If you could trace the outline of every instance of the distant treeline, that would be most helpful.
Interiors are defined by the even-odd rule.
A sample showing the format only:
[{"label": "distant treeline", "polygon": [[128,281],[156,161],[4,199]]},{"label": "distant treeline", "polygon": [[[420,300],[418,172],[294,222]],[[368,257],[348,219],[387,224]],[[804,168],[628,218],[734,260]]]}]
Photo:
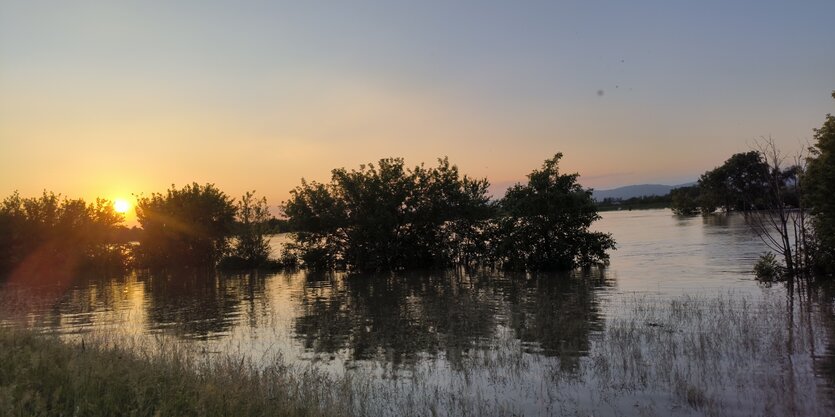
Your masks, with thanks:
[{"label": "distant treeline", "polygon": [[601,211],[628,210],[639,210],[652,209],[669,208],[672,203],[672,199],[671,192],[667,194],[658,196],[641,196],[624,199],[618,198],[606,198],[596,203],[597,209]]},{"label": "distant treeline", "polygon": [[[134,267],[198,267],[249,268],[296,266],[315,268],[361,270],[394,270],[479,265],[518,270],[567,269],[606,262],[614,243],[610,235],[587,230],[599,217],[590,192],[577,183],[578,174],[561,174],[557,166],[562,154],[557,154],[528,176],[528,183],[512,186],[500,201],[491,201],[487,195],[488,181],[463,175],[444,157],[435,168],[419,165],[408,169],[401,158],[382,159],[376,164],[361,165],[358,170],[334,169],[330,183],[305,182],[291,191],[291,198],[281,205],[282,219],[271,216],[266,201],[250,191],[235,201],[212,184],[192,184],[137,198],[136,213],[140,228],[127,229],[110,201],[99,199],[92,204],[45,192],[41,197],[21,198],[17,192],[0,203],[0,270],[6,274],[47,273],[51,270],[74,271],[81,266],[103,269]],[[292,231],[294,242],[286,247],[279,259],[272,259],[267,236],[274,233]]]}]

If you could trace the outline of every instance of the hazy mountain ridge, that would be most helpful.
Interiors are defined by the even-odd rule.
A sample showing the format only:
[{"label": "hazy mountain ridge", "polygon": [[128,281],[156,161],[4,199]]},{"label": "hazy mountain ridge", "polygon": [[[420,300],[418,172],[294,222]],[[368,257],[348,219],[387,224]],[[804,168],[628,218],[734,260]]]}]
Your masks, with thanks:
[{"label": "hazy mountain ridge", "polygon": [[641,184],[625,186],[612,189],[602,190],[593,190],[593,198],[599,202],[607,198],[622,199],[626,199],[635,197],[650,196],[655,196],[666,195],[673,189],[696,184],[694,182],[676,185],[650,184]]}]

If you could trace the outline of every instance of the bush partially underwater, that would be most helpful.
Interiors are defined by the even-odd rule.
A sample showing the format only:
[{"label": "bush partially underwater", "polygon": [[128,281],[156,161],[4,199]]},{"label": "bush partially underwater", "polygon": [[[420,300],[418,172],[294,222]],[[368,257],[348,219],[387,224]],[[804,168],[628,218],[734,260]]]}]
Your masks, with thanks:
[{"label": "bush partially underwater", "polygon": [[492,203],[487,194],[488,181],[459,175],[458,168],[442,158],[436,168],[417,167],[407,168],[402,159],[383,159],[377,164],[362,165],[359,170],[335,169],[329,183],[304,182],[291,192],[291,198],[285,203],[285,212],[294,228],[298,230],[293,248],[304,265],[316,268],[370,270],[397,270],[415,268],[486,265],[515,270],[564,270],[608,261],[607,251],[615,247],[611,235],[589,231],[590,224],[599,218],[590,191],[577,184],[578,174],[561,174],[557,165],[563,154],[557,154],[528,176],[528,182],[510,187],[502,200]]}]

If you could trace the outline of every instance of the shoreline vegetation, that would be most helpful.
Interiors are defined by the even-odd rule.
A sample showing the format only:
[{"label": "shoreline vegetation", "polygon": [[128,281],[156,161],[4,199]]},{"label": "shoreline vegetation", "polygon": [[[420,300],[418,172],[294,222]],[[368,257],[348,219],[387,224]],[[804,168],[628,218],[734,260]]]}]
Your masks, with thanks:
[{"label": "shoreline vegetation", "polygon": [[182,348],[173,341],[156,340],[153,345],[110,341],[107,335],[91,335],[77,343],[70,343],[52,335],[43,335],[17,327],[4,327],[0,332],[0,408],[8,416],[176,416],[262,416],[275,415],[298,416],[335,416],[340,414],[336,405],[328,406],[325,390],[331,388],[324,375],[313,373],[292,373],[279,359],[271,366],[257,368],[247,359],[230,357],[198,362],[198,353]]},{"label": "shoreline vegetation", "polygon": [[[835,211],[827,199],[834,168],[835,118],[829,114],[823,128],[815,130],[817,144],[787,167],[772,141],[766,139],[757,151],[737,154],[701,177],[697,185],[674,189],[667,195],[593,201],[592,191],[578,184],[579,174],[564,174],[559,171],[560,152],[529,174],[527,183],[511,186],[501,200],[491,200],[487,194],[488,181],[464,176],[444,157],[432,168],[422,164],[409,169],[401,158],[382,159],[376,164],[361,165],[358,170],[334,169],[329,183],[303,181],[280,206],[280,220],[270,213],[266,199],[252,191],[235,200],[211,184],[192,184],[139,198],[135,207],[140,228],[127,229],[110,201],[98,198],[93,204],[44,191],[40,197],[24,198],[15,192],[0,203],[0,277],[43,280],[66,279],[80,271],[106,273],[133,268],[168,269],[277,270],[289,267],[365,272],[460,267],[484,267],[522,271],[564,270],[608,263],[608,251],[616,248],[611,235],[588,230],[600,211],[669,208],[677,215],[709,214],[721,208],[725,212],[742,212],[776,257],[765,254],[755,270],[771,272],[763,280],[776,281],[830,277],[835,273],[835,245],[825,232],[833,228]],[[276,259],[271,257],[268,236],[278,231],[293,231],[293,240]]]},{"label": "shoreline vegetation", "polygon": [[[556,413],[585,416],[606,409],[633,409],[640,415],[733,415],[737,414],[801,416],[829,415],[833,399],[821,388],[823,380],[835,378],[831,357],[815,360],[815,346],[825,346],[826,326],[833,326],[827,311],[810,305],[789,309],[781,297],[750,301],[732,294],[715,294],[660,300],[638,296],[625,299],[613,307],[620,313],[592,336],[590,348],[582,360],[566,365],[552,358],[512,353],[518,349],[490,349],[465,360],[467,365],[446,390],[438,390],[434,368],[404,370],[395,386],[375,383],[375,372],[360,368],[340,374],[328,374],[311,365],[287,365],[279,354],[256,360],[243,354],[217,354],[158,335],[138,337],[93,332],[73,335],[39,334],[6,322],[0,329],[0,407],[10,415],[165,415],[316,416],[339,415],[510,415]],[[539,393],[531,409],[523,409],[501,396],[492,396],[478,381],[488,377],[499,389],[508,389],[531,369],[542,369],[537,374],[545,391]],[[773,327],[771,321],[788,324]]]},{"label": "shoreline vegetation", "polygon": [[607,198],[601,201],[595,201],[597,210],[603,212],[607,211],[636,210],[644,210],[672,208],[672,192],[664,195],[631,197],[626,199],[614,198]]},{"label": "shoreline vegetation", "polygon": [[[390,271],[460,267],[491,267],[518,271],[563,270],[606,263],[615,243],[609,234],[589,231],[590,225],[599,218],[590,190],[578,185],[578,174],[561,174],[558,164],[563,155],[559,153],[529,174],[527,183],[510,187],[502,200],[492,202],[487,193],[488,181],[463,175],[443,157],[435,168],[419,165],[409,169],[401,158],[382,159],[376,164],[361,165],[358,170],[334,169],[329,184],[304,181],[280,207],[286,220],[276,221],[269,212],[266,199],[249,191],[236,201],[211,184],[192,184],[137,198],[136,213],[140,228],[128,230],[122,224],[124,218],[108,200],[98,199],[92,204],[45,192],[38,198],[22,198],[17,192],[0,203],[0,273],[10,273],[23,281],[32,276],[59,275],[69,277],[81,269],[172,268],[273,269],[288,267],[358,271]],[[277,227],[287,227],[294,231],[293,239],[279,259],[271,259],[268,235]]]}]

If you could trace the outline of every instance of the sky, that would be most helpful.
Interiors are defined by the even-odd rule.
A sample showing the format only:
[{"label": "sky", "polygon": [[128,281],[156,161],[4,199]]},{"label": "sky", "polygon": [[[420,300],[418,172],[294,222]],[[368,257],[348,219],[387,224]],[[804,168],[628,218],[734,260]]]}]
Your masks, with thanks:
[{"label": "sky", "polygon": [[302,179],[328,181],[331,168],[351,168],[386,157],[403,157],[409,166],[446,156],[469,176],[488,178],[498,194],[557,152],[563,152],[562,171],[579,173],[582,185],[602,189],[641,183],[677,184],[691,181],[735,153],[750,150],[755,139],[770,136],[789,154],[803,147],[835,106],[830,94],[835,87],[835,1],[818,1],[418,1],[72,1],[0,1],[0,194],[38,195],[44,188],[72,197],[128,198],[194,182],[213,183],[233,197],[252,189],[278,205]]}]

